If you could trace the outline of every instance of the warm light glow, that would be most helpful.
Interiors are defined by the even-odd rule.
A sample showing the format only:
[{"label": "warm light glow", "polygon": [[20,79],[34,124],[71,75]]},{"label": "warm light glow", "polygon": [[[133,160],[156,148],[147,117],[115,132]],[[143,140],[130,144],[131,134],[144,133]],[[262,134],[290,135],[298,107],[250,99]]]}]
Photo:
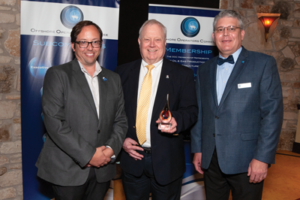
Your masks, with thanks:
[{"label": "warm light glow", "polygon": [[271,21],[267,19],[266,18],[265,23],[266,25],[270,25],[271,23]]},{"label": "warm light glow", "polygon": [[261,20],[265,27],[270,27],[272,24],[274,20],[275,22],[276,17],[260,17],[259,19]]},{"label": "warm light glow", "polygon": [[263,25],[265,29],[265,33],[266,41],[267,41],[269,33],[269,30],[274,21],[280,17],[280,14],[278,13],[257,13],[258,18],[259,18]]}]

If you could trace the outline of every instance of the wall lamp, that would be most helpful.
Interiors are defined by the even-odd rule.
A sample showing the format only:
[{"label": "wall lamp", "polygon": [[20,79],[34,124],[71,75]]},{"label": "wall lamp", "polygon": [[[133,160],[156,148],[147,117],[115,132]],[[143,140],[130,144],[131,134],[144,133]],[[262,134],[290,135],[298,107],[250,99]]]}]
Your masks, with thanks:
[{"label": "wall lamp", "polygon": [[[265,36],[266,42],[267,42],[269,34],[269,30],[274,21],[280,17],[280,13],[257,13],[258,18],[262,23],[265,29]],[[275,25],[274,29],[276,27]]]}]

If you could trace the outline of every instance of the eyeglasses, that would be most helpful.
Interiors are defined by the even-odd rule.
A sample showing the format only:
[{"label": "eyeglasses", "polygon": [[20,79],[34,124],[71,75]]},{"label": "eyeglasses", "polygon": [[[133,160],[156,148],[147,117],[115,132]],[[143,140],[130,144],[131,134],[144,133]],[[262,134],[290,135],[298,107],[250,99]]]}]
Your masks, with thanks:
[{"label": "eyeglasses", "polygon": [[76,41],[75,43],[79,44],[79,47],[83,48],[87,48],[89,45],[90,44],[93,46],[91,47],[98,48],[101,46],[101,41],[94,41],[90,42],[84,41]]},{"label": "eyeglasses", "polygon": [[236,29],[240,29],[240,27],[232,26],[224,27],[220,26],[222,27],[218,27],[214,30],[218,33],[222,33],[226,30],[224,29],[227,29],[227,32],[230,33],[235,32]]}]

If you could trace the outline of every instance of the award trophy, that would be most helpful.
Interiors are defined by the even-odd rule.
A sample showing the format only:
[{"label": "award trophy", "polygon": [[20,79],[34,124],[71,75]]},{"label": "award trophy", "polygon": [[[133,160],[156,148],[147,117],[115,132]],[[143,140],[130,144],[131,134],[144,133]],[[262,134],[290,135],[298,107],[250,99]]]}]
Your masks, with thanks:
[{"label": "award trophy", "polygon": [[166,130],[170,129],[171,125],[170,122],[172,117],[169,106],[169,94],[167,94],[166,104],[165,105],[163,109],[160,114],[161,123],[159,125],[158,129],[161,130]]}]

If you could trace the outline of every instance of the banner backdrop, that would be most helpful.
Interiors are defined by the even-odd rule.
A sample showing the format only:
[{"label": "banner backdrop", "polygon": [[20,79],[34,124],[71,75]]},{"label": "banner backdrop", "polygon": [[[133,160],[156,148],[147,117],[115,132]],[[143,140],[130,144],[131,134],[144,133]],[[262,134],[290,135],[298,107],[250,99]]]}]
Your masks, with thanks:
[{"label": "banner backdrop", "polygon": [[99,25],[103,32],[103,43],[99,61],[100,65],[109,69],[114,70],[117,64],[118,31],[119,15],[119,0],[99,0],[95,1],[85,0],[48,0],[43,1],[31,0],[21,0],[21,84],[22,88],[21,93],[22,140],[23,178],[23,188],[24,200],[41,200],[53,198],[49,185],[36,177],[37,169],[35,166],[37,159],[43,145],[45,129],[43,124],[43,120],[41,104],[42,88],[44,76],[48,68],[68,62],[73,59],[73,55],[70,42],[70,33],[73,26],[78,22],[84,20],[90,20]]},{"label": "banner backdrop", "polygon": [[212,9],[189,7],[149,4],[149,12],[148,19],[156,19],[166,26],[167,30],[167,44],[165,57],[172,61],[193,69],[195,75],[196,74],[198,66],[204,63],[208,60],[217,55],[218,51],[212,39],[214,17],[221,11],[217,9]]},{"label": "banner backdrop", "polygon": [[[212,9],[189,7],[149,4],[149,10],[148,19],[155,19],[161,22],[167,29],[167,41],[165,57],[170,60],[190,68],[194,70],[194,76],[196,76],[198,66],[215,56],[218,55],[218,51],[212,39],[214,17],[221,11],[217,9]],[[205,199],[205,195],[202,175],[201,175],[195,171],[192,162],[190,142],[186,140],[185,145],[186,171],[183,176],[183,183],[181,193],[181,199],[184,200]]]}]

